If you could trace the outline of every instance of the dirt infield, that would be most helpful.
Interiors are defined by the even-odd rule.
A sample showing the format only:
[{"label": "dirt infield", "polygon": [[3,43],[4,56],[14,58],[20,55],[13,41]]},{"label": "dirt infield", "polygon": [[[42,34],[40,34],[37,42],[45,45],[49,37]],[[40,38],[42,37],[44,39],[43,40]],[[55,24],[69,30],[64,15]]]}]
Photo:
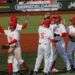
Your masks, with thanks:
[{"label": "dirt infield", "polygon": [[[23,52],[32,53],[36,52],[37,48],[38,40],[38,34],[36,33],[24,33],[26,34],[21,34],[21,35],[20,39],[21,37],[20,41],[22,49]],[[0,35],[0,46],[3,45],[9,44],[7,42],[6,36],[2,35]],[[3,51],[2,49],[2,52],[7,52],[5,50]]]},{"label": "dirt infield", "polygon": [[38,34],[36,33],[29,33],[25,34],[22,34],[21,37],[21,41],[20,39],[22,49],[23,51],[28,53],[32,53],[36,52],[37,48],[38,40]]}]

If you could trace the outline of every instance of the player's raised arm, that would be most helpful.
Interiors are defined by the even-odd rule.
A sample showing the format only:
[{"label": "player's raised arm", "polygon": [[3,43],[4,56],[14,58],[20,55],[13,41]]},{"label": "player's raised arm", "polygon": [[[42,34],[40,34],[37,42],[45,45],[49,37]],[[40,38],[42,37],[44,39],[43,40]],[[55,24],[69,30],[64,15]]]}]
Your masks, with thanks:
[{"label": "player's raised arm", "polygon": [[22,29],[26,29],[28,26],[28,22],[26,22],[22,25]]},{"label": "player's raised arm", "polygon": [[16,26],[16,30],[20,30],[19,31],[23,29],[26,29],[28,26],[28,22],[26,22],[23,24],[18,24],[17,20],[18,20],[17,16],[13,15],[11,16],[10,16],[9,20],[9,24],[11,21],[12,24]]}]

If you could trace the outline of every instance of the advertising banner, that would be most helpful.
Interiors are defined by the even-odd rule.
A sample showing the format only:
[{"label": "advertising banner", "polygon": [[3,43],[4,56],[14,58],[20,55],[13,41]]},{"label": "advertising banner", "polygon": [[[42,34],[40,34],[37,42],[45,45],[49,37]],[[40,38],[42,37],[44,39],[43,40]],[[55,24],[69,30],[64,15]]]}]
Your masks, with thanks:
[{"label": "advertising banner", "polygon": [[32,2],[24,3],[20,3],[15,5],[15,10],[20,11],[24,11],[22,12],[29,11],[47,11],[58,10],[59,8],[59,4],[51,4],[47,2],[43,1],[45,2],[41,2],[37,1],[39,2]]},{"label": "advertising banner", "polygon": [[11,3],[12,4],[7,3],[5,4],[0,4],[0,12],[8,12],[15,11],[15,4]]}]

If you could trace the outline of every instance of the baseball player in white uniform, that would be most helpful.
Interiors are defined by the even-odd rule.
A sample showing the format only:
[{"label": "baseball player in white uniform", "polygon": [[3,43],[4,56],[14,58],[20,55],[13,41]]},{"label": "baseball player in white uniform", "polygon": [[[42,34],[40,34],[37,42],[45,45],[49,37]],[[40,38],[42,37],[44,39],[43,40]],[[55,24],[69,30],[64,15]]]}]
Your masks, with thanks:
[{"label": "baseball player in white uniform", "polygon": [[[26,64],[22,58],[21,53],[20,39],[20,32],[22,28],[22,25],[17,24],[17,20],[16,16],[11,16],[10,18],[8,30],[4,30],[4,32],[7,37],[8,42],[9,46],[8,54],[9,52],[8,61],[8,71],[9,75],[10,75],[14,74],[11,72],[15,72],[19,71],[19,69],[24,67],[27,68],[28,68]],[[15,63],[14,61],[15,59]]]},{"label": "baseball player in white uniform", "polygon": [[52,43],[54,42],[52,42],[54,38],[52,33],[49,29],[50,21],[49,19],[45,19],[42,25],[40,26],[39,27],[38,31],[39,35],[39,39],[38,50],[38,54],[36,60],[34,71],[34,75],[38,75],[38,71],[43,59],[44,59],[44,74],[46,75],[50,75],[50,73],[49,73],[52,66],[53,60],[52,61],[53,57],[53,52],[51,46],[52,48]]},{"label": "baseball player in white uniform", "polygon": [[74,15],[71,19],[71,25],[67,27],[67,30],[69,35],[70,41],[68,42],[67,51],[69,59],[71,64],[72,70],[74,70],[75,72],[75,17]]},{"label": "baseball player in white uniform", "polygon": [[67,37],[67,33],[64,25],[60,23],[61,21],[61,19],[59,15],[54,15],[53,14],[52,19],[55,23],[56,24],[50,25],[50,29],[54,34],[56,45],[56,51],[55,48],[53,54],[54,52],[54,60],[56,59],[56,55],[57,51],[59,55],[60,53],[60,55],[64,60],[64,61],[66,64],[67,71],[71,70],[71,68],[69,60],[67,54],[65,50],[66,50],[65,45],[66,45],[65,42],[66,39],[64,38]]}]

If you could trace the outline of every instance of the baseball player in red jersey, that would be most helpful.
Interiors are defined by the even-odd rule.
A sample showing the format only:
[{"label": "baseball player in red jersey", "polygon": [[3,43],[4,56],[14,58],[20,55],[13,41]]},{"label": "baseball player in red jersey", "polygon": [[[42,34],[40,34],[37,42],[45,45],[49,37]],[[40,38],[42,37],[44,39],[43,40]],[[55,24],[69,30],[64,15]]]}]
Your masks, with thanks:
[{"label": "baseball player in red jersey", "polygon": [[[60,55],[64,60],[64,61],[66,64],[67,71],[71,70],[70,62],[68,58],[67,53],[64,51],[66,51],[66,47],[64,46],[66,46],[66,42],[64,42],[68,40],[64,38],[68,37],[68,35],[64,25],[61,23],[61,17],[58,15],[53,15],[52,17],[52,21],[53,20],[55,24],[51,25],[50,24],[50,29],[54,34],[56,45],[56,52],[54,48],[54,52],[52,53],[57,53],[57,51]],[[55,61],[56,55],[55,57],[56,54],[53,55],[55,56],[54,59]]]},{"label": "baseball player in red jersey", "polygon": [[[28,67],[22,58],[21,53],[20,39],[20,32],[23,27],[22,25],[17,24],[17,20],[16,16],[11,16],[9,21],[9,25],[8,30],[5,30],[1,28],[0,32],[3,33],[4,32],[7,37],[8,42],[9,46],[8,54],[9,52],[8,61],[8,71],[9,75],[12,75],[12,72],[18,71],[20,66],[20,68],[23,68],[24,67],[28,69]],[[24,24],[27,25],[27,24],[28,23]],[[24,27],[26,27],[25,25]],[[15,67],[15,65],[16,65],[16,66]],[[17,65],[18,65],[18,66],[17,67]]]},{"label": "baseball player in red jersey", "polygon": [[71,25],[67,27],[67,30],[69,35],[70,41],[68,42],[67,51],[69,59],[71,64],[72,70],[74,70],[75,72],[75,16],[74,16],[69,20],[71,21]]},{"label": "baseball player in red jersey", "polygon": [[52,45],[54,46],[54,40],[53,42],[54,38],[54,37],[51,31],[49,30],[50,20],[49,18],[46,18],[43,22],[41,26],[40,25],[38,31],[39,35],[39,39],[38,50],[38,54],[36,60],[34,71],[34,74],[32,75],[39,75],[38,72],[38,71],[43,59],[44,59],[44,74],[46,75],[50,75],[49,71],[50,73],[51,71],[50,70],[52,66],[53,60],[52,61],[53,57],[52,55],[53,55],[52,47],[51,49]]}]

